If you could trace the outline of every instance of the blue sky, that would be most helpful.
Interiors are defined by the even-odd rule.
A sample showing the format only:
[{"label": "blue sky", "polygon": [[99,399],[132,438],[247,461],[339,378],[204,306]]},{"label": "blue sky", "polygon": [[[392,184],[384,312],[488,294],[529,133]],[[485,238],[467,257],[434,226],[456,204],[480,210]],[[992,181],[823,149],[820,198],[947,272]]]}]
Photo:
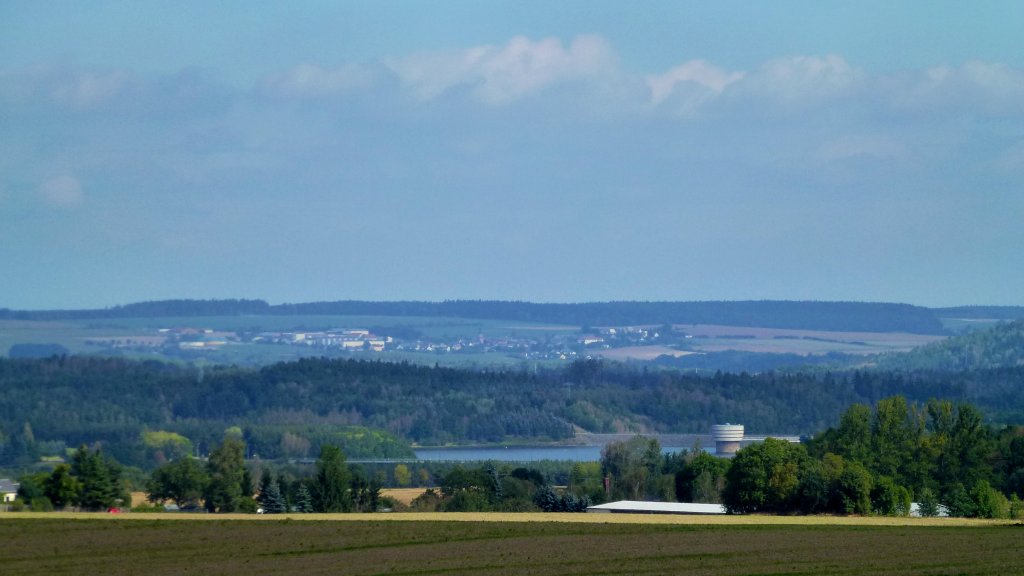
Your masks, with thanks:
[{"label": "blue sky", "polygon": [[93,307],[164,298],[258,297],[273,301],[488,298],[542,301],[768,299],[899,301],[925,305],[1023,304],[1024,262],[1024,4],[1017,2],[296,2],[4,2],[0,9],[0,308]]}]

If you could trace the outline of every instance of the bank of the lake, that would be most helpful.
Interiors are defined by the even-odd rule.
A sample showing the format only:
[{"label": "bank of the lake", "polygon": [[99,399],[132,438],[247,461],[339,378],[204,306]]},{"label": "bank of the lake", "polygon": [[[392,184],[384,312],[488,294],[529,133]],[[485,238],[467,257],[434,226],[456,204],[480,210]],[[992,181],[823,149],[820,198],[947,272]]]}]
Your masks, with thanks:
[{"label": "bank of the lake", "polygon": [[[546,460],[584,462],[600,460],[602,446],[582,446],[549,445],[545,446],[494,446],[414,448],[417,460],[426,461],[466,462],[481,461],[522,462],[533,462]],[[693,447],[663,446],[662,453],[673,453]],[[707,451],[714,453],[714,449],[710,447]]]}]

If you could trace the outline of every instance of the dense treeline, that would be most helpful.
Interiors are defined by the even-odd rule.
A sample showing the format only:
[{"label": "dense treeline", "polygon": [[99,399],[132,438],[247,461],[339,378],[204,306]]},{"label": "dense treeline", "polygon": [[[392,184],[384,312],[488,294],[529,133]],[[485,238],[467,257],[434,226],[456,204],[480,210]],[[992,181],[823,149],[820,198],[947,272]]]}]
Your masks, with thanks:
[{"label": "dense treeline", "polygon": [[804,369],[821,367],[826,368],[849,367],[863,365],[865,361],[865,356],[831,352],[824,354],[804,355],[792,353],[778,353],[752,352],[737,350],[718,351],[678,356],[663,355],[649,362],[653,365],[687,371],[699,370],[706,373],[718,371],[729,372],[760,372],[772,370],[785,370]]},{"label": "dense treeline", "polygon": [[793,301],[625,302],[571,303],[535,303],[516,301],[479,301],[457,300],[438,302],[410,301],[375,302],[363,301],[340,301],[273,305],[261,300],[166,300],[125,305],[99,310],[16,311],[0,308],[0,319],[43,320],[175,316],[271,315],[328,315],[433,316],[599,326],[615,326],[657,324],[717,324],[743,326],[846,331],[905,332],[928,334],[945,334],[939,315],[930,309],[904,304],[884,303]]},{"label": "dense treeline", "polygon": [[100,357],[54,357],[40,360],[0,360],[0,452],[0,466],[27,465],[42,456],[63,454],[70,446],[102,444],[107,452],[127,465],[148,467],[183,453],[207,454],[229,428],[237,427],[250,443],[250,456],[258,455],[264,458],[303,458],[314,454],[325,442],[339,446],[358,458],[400,458],[412,456],[407,443],[382,430],[369,429],[343,414],[330,413],[319,417],[309,411],[291,412],[273,397],[286,391],[268,389],[264,395],[257,372],[228,368],[200,370],[152,361],[142,362]]},{"label": "dense treeline", "polygon": [[944,331],[938,317],[928,309],[904,304],[844,302],[786,301],[633,302],[571,303],[537,303],[506,301],[383,302],[340,301],[278,306],[274,309],[296,314],[348,314],[438,316],[497,319],[583,325],[610,326],[653,324],[718,324],[763,327],[861,331],[904,331],[918,333],[938,334]]},{"label": "dense treeline", "polygon": [[348,360],[307,359],[254,369],[224,368],[195,369],[159,363],[88,357],[58,357],[0,361],[0,464],[11,465],[82,444],[102,443],[110,454],[131,465],[149,466],[183,449],[181,440],[144,434],[162,431],[183,436],[197,452],[206,453],[230,426],[238,426],[254,453],[266,458],[310,456],[324,443],[342,446],[353,458],[408,456],[404,441],[428,444],[496,442],[514,440],[549,441],[571,437],[574,425],[593,432],[707,432],[712,424],[727,421],[744,423],[750,433],[808,434],[834,424],[847,405],[871,404],[896,393],[915,403],[938,397],[974,403],[992,423],[1024,422],[1024,366],[957,372],[925,371],[858,371],[846,373],[718,373],[708,376],[588,361],[550,370],[475,370]]},{"label": "dense treeline", "polygon": [[51,472],[39,472],[23,476],[20,480],[18,495],[21,504],[27,504],[35,511],[47,511],[71,507],[92,511],[119,507],[131,501],[126,483],[122,478],[122,466],[114,459],[97,450],[93,452],[82,446],[73,454],[70,464],[58,464]]},{"label": "dense treeline", "polygon": [[968,404],[933,399],[922,405],[910,404],[901,395],[880,400],[874,407],[856,403],[843,414],[840,424],[816,436],[809,445],[795,445],[773,439],[741,449],[724,472],[723,502],[730,511],[745,513],[817,513],[910,515],[912,501],[918,502],[920,515],[937,515],[942,508],[948,515],[999,518],[1024,515],[1024,427],[1009,427],[996,430],[984,424],[980,411]]},{"label": "dense treeline", "polygon": [[[312,470],[246,458],[248,448],[239,431],[230,429],[204,462],[185,452],[155,469],[145,482],[147,496],[156,506],[138,506],[137,511],[160,511],[169,501],[181,509],[205,509],[210,512],[370,512],[397,507],[399,503],[381,496],[382,485],[436,485],[411,503],[412,511],[528,511],[583,512],[590,504],[620,499],[721,503],[732,513],[931,515],[975,516],[993,518],[1024,518],[1024,426],[995,428],[984,424],[981,414],[973,405],[933,399],[922,405],[909,403],[900,395],[879,400],[874,407],[856,403],[845,411],[839,423],[801,445],[771,438],[745,447],[731,459],[714,457],[700,450],[663,454],[657,440],[640,436],[604,446],[599,462],[575,462],[565,477],[548,476],[536,468],[489,462],[474,466],[452,465],[432,473],[421,466],[416,473],[404,463],[395,464],[391,478],[383,469],[347,464],[343,450],[325,443]],[[101,452],[81,446],[68,464],[60,463],[51,471],[22,474],[15,509],[51,510],[71,508],[97,510],[128,505],[128,484],[117,461]],[[551,485],[554,477],[562,488]]]}]

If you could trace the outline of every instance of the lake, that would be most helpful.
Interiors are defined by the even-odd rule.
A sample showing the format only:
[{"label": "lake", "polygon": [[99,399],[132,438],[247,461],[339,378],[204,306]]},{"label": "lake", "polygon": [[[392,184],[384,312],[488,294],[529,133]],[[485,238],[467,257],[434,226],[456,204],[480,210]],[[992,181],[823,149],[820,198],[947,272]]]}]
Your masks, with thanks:
[{"label": "lake", "polygon": [[[601,446],[511,446],[507,447],[461,447],[439,448],[414,448],[417,459],[427,461],[450,461],[465,462],[490,460],[508,462],[527,462],[545,460],[555,460],[583,462],[600,460]],[[662,448],[662,453],[678,452],[690,448],[666,446]],[[705,449],[714,455],[714,449]]]}]

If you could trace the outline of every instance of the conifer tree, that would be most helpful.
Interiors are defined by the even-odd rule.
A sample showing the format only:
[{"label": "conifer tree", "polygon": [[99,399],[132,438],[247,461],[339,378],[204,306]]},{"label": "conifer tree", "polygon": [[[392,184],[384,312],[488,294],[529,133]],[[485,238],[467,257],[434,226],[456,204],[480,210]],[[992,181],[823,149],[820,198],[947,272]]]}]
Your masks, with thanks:
[{"label": "conifer tree", "polygon": [[297,507],[299,512],[304,513],[310,513],[314,512],[314,508],[312,495],[305,482],[300,484],[297,496]]},{"label": "conifer tree", "polygon": [[265,514],[274,514],[283,513],[287,511],[284,499],[280,491],[279,486],[276,480],[271,478],[265,489],[259,494],[259,500]]},{"label": "conifer tree", "polygon": [[72,461],[71,472],[81,484],[78,500],[79,505],[83,508],[89,510],[101,510],[118,505],[124,497],[120,479],[121,467],[115,462],[104,457],[99,450],[89,451],[85,446],[81,446],[76,452]]}]

